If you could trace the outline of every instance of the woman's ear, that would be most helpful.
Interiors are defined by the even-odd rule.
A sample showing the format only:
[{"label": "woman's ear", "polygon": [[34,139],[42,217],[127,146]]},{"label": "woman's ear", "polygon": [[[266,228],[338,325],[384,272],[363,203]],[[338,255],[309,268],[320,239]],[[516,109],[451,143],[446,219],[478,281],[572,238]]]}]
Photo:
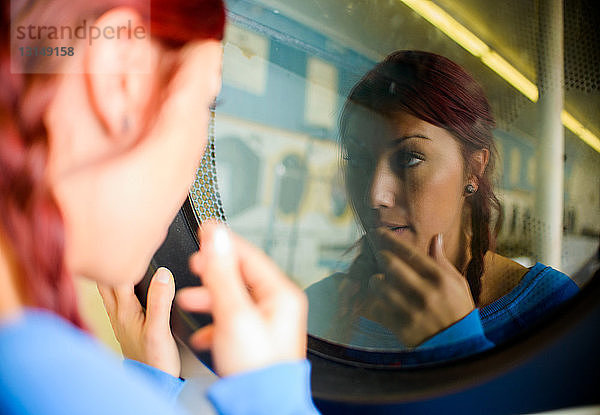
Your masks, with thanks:
[{"label": "woman's ear", "polygon": [[473,180],[477,181],[477,177],[482,177],[488,164],[489,160],[490,153],[488,149],[480,149],[475,151],[471,154],[470,161],[470,165],[471,171],[469,176],[469,180]]},{"label": "woman's ear", "polygon": [[143,123],[143,116],[149,103],[152,90],[154,51],[151,46],[150,35],[139,14],[132,9],[121,7],[109,10],[94,22],[95,36],[90,38],[85,40],[86,53],[84,63],[85,74],[92,108],[109,137],[127,143],[136,138]]}]

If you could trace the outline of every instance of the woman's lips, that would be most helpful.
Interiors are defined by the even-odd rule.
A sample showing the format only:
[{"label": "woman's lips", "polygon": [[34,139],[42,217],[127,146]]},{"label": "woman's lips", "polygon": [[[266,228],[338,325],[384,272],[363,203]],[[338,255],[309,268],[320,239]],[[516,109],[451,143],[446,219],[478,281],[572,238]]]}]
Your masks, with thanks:
[{"label": "woman's lips", "polygon": [[381,222],[377,224],[377,228],[382,227],[391,231],[395,233],[405,233],[412,230],[412,226],[408,225],[393,223],[392,223]]},{"label": "woman's lips", "polygon": [[388,229],[396,233],[400,234],[408,232],[411,229],[410,226],[387,226],[387,230]]}]

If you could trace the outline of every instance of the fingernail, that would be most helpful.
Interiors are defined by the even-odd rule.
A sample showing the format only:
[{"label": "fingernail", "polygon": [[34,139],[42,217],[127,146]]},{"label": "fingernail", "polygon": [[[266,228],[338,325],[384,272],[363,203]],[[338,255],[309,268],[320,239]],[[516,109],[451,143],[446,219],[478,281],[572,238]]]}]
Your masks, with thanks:
[{"label": "fingernail", "polygon": [[441,248],[443,245],[443,237],[441,233],[437,235],[438,243]]},{"label": "fingernail", "polygon": [[231,252],[232,246],[231,239],[228,230],[222,225],[218,225],[214,232],[213,237],[213,247],[216,254],[221,255],[225,255]]},{"label": "fingernail", "polygon": [[164,267],[160,267],[157,271],[155,277],[154,277],[157,281],[161,283],[166,284],[170,283],[172,276],[171,272],[166,268]]}]

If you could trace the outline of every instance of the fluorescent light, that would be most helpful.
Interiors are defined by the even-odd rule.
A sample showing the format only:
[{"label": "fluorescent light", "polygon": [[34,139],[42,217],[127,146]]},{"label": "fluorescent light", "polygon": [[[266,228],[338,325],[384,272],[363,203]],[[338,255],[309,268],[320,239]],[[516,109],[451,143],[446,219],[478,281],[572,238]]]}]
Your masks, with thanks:
[{"label": "fluorescent light", "polygon": [[564,109],[561,114],[561,119],[564,126],[577,135],[587,144],[598,152],[600,153],[600,139],[597,137],[587,129],[569,113]]},{"label": "fluorescent light", "polygon": [[490,68],[512,85],[533,102],[537,102],[538,98],[538,89],[536,85],[528,79],[502,57],[495,52],[491,51],[481,57],[481,60]]},{"label": "fluorescent light", "polygon": [[408,0],[402,0],[405,4],[447,35],[457,43],[475,56],[480,56],[489,51],[489,47],[484,42],[454,19],[442,9],[430,1]]},{"label": "fluorescent light", "polygon": [[519,91],[533,102],[537,102],[538,96],[538,91],[536,85],[529,80],[508,62],[495,52],[490,49],[489,46],[433,2],[426,0],[400,0],[406,5],[416,12],[473,55],[480,58],[484,64],[494,71]]},{"label": "fluorescent light", "polygon": [[[481,59],[481,61],[534,103],[539,99],[539,93],[537,86],[501,56],[495,52],[484,42],[468,29],[453,18],[441,8],[429,0],[400,0],[406,5],[445,34],[470,53]],[[600,139],[592,133],[567,112],[563,111],[561,115],[562,124],[595,150],[600,152]]]}]

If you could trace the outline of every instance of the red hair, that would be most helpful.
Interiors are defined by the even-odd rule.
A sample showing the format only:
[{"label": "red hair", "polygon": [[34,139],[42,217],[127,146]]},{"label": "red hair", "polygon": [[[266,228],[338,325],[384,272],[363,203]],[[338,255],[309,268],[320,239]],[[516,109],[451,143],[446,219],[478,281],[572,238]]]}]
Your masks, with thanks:
[{"label": "red hair", "polygon": [[[495,121],[483,89],[462,67],[449,59],[436,54],[422,51],[396,51],[388,56],[365,75],[352,90],[348,97],[340,118],[340,139],[344,152],[349,152],[347,142],[352,134],[349,122],[361,107],[384,117],[392,117],[399,111],[407,112],[429,123],[450,131],[461,147],[466,173],[476,174],[478,181],[478,192],[465,199],[470,207],[470,259],[464,271],[473,297],[477,301],[481,291],[481,278],[484,272],[484,257],[487,251],[492,249],[502,221],[502,211],[500,203],[493,191],[492,178],[497,154],[492,131],[495,127]],[[481,176],[469,165],[470,155],[481,148],[489,151],[488,165]],[[353,207],[359,216],[368,209],[360,205],[364,190],[347,179],[346,183]],[[497,216],[496,223],[493,227],[494,211]]]},{"label": "red hair", "polygon": [[[48,154],[48,136],[43,117],[55,91],[57,77],[46,74],[11,74],[10,49],[10,2],[3,2],[0,35],[0,209],[0,230],[8,242],[16,263],[27,303],[53,311],[82,327],[83,322],[78,311],[73,281],[65,265],[65,238],[63,220],[46,178],[46,166]],[[176,49],[193,40],[213,39],[222,40],[225,22],[225,10],[222,0],[153,0],[148,8],[148,0],[71,1],[54,0],[50,2],[36,2],[27,11],[27,20],[44,19],[44,24],[65,25],[81,18],[93,19],[112,8],[122,6],[136,10],[150,29],[153,40],[160,41],[166,49]],[[56,12],[49,12],[49,7],[55,8]],[[25,67],[36,63],[26,62]]]}]

